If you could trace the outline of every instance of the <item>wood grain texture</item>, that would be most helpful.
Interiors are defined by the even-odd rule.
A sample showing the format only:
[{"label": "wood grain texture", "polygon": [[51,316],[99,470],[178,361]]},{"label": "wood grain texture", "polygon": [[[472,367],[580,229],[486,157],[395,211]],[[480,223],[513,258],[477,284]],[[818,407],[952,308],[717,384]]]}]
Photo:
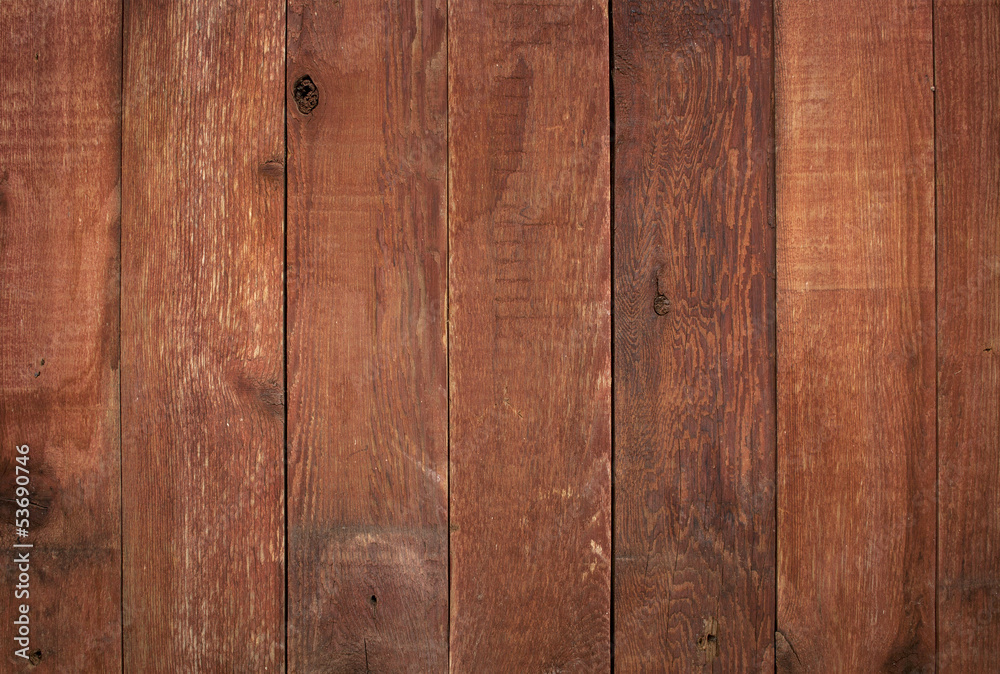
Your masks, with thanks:
[{"label": "wood grain texture", "polygon": [[448,669],[447,395],[446,60],[444,0],[332,3],[293,0],[289,7],[288,115],[289,507],[289,667],[292,671],[441,672]]},{"label": "wood grain texture", "polygon": [[[0,481],[4,588],[0,610],[4,618],[3,671],[117,671],[121,668],[118,354],[119,274],[120,3],[107,1],[75,2],[9,0],[0,4],[0,257]],[[19,571],[14,562],[14,538],[16,471],[17,446],[29,445],[29,536],[18,541],[31,543],[28,597],[14,598]],[[30,661],[14,655],[14,622],[20,604],[30,605]]]},{"label": "wood grain texture", "polygon": [[278,671],[284,662],[283,243],[284,78],[284,2],[235,1],[161,2],[130,0],[125,5],[125,41],[122,260],[122,347],[125,670],[130,671]]},{"label": "wood grain texture", "polygon": [[610,663],[610,262],[608,35],[606,6],[584,0],[556,3],[451,3],[449,24],[451,483],[451,666],[457,672],[607,671]]},{"label": "wood grain texture", "polygon": [[1000,641],[1000,482],[1000,0],[964,1],[938,0],[936,10],[937,183],[938,411],[939,482],[938,663],[941,672],[995,672]]},{"label": "wood grain texture", "polygon": [[771,1],[663,3],[625,0],[614,3],[615,181],[615,665],[627,672],[772,670],[773,666],[774,610],[774,235],[772,215]]},{"label": "wood grain texture", "polygon": [[931,0],[849,0],[833,3],[781,0],[777,2],[776,130],[778,402],[778,624],[776,651],[778,671],[931,671],[934,659],[935,497],[935,426],[933,92]]}]

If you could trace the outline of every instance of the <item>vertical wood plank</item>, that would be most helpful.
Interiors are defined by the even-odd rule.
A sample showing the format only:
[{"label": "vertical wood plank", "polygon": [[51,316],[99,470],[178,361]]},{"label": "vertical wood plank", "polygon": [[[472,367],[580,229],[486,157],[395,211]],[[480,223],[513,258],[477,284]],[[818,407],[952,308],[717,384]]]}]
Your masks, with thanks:
[{"label": "vertical wood plank", "polygon": [[301,0],[289,5],[288,119],[289,503],[289,666],[292,671],[442,672],[448,668],[447,396],[446,59],[444,0],[338,3]]},{"label": "vertical wood plank", "polygon": [[933,181],[932,25],[930,0],[847,0],[835,3],[782,0],[777,1],[776,133],[778,390],[778,602],[777,664],[780,671],[912,671],[932,669],[934,660],[935,494],[934,192]]},{"label": "vertical wood plank", "polygon": [[556,671],[607,671],[610,660],[610,251],[608,23],[605,3],[575,0],[569,2],[451,3],[449,17],[451,481],[451,665],[458,672]]},{"label": "vertical wood plank", "polygon": [[771,1],[661,3],[623,0],[614,4],[615,180],[615,664],[628,672],[692,671],[717,667],[724,671],[761,671],[773,668],[774,608],[774,235],[772,215]]},{"label": "vertical wood plank", "polygon": [[284,2],[221,1],[163,2],[128,0],[125,9],[122,267],[122,348],[125,667],[127,671],[279,671],[284,661],[283,247],[284,159]]},{"label": "vertical wood plank", "polygon": [[[0,480],[4,584],[2,603],[5,671],[115,671],[121,668],[119,445],[119,211],[121,14],[118,1],[68,2],[8,0],[0,4],[0,204]],[[29,477],[28,537],[15,539],[16,483],[18,468]],[[28,605],[30,660],[15,655],[15,618],[21,605]],[[24,583],[13,557],[29,551],[28,583]],[[15,462],[21,445],[29,446],[27,465]],[[32,544],[34,548],[12,550],[14,542]]]},{"label": "vertical wood plank", "polygon": [[942,672],[995,672],[1000,642],[1000,403],[1000,2],[994,0],[965,1],[938,0],[936,8],[937,170],[938,251],[937,255],[938,339],[939,504],[938,665]]}]

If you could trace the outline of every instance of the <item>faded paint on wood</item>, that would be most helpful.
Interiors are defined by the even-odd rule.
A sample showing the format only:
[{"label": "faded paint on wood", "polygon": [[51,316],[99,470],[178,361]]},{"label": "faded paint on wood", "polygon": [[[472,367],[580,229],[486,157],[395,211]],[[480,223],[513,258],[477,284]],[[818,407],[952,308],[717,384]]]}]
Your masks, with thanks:
[{"label": "faded paint on wood", "polygon": [[702,668],[758,672],[773,667],[774,611],[774,234],[772,216],[771,2],[756,0],[743,3],[703,2],[672,3],[618,2],[614,4],[615,182],[615,665],[625,671],[692,671]]},{"label": "faded paint on wood", "polygon": [[939,442],[938,665],[941,672],[995,672],[1000,642],[1000,392],[1000,2],[992,0],[973,2],[939,0],[936,7],[937,193],[938,438]]},{"label": "faded paint on wood", "polygon": [[916,671],[934,667],[935,500],[934,186],[932,22],[930,1],[851,0],[833,3],[780,0],[776,5],[776,119],[778,439],[778,625],[776,656],[779,671]]},{"label": "faded paint on wood", "polygon": [[446,20],[444,1],[418,0],[405,4],[292,2],[289,7],[288,113],[289,509],[289,667],[296,671],[442,672],[448,669],[447,397]]},{"label": "faded paint on wood", "polygon": [[125,41],[122,257],[122,363],[125,670],[130,671],[279,671],[284,663],[284,484],[283,323],[284,1],[164,3],[132,0],[125,5]]},{"label": "faded paint on wood", "polygon": [[[3,617],[4,671],[115,671],[121,668],[119,449],[119,182],[121,15],[119,2],[36,2],[9,0],[0,4],[0,102],[0,398],[0,485],[4,584],[0,612]],[[15,656],[15,620],[21,604],[29,606],[30,660]],[[26,519],[15,501],[18,475],[29,477],[28,537],[15,539],[14,521]],[[15,597],[21,571],[14,558],[30,551],[26,596]],[[16,463],[22,444],[29,446],[27,465]],[[14,542],[33,544],[32,549],[12,549]]]},{"label": "faded paint on wood", "polygon": [[606,5],[582,0],[560,3],[450,4],[449,36],[451,516],[451,664],[453,671],[603,671],[610,665],[610,263],[608,33]]}]

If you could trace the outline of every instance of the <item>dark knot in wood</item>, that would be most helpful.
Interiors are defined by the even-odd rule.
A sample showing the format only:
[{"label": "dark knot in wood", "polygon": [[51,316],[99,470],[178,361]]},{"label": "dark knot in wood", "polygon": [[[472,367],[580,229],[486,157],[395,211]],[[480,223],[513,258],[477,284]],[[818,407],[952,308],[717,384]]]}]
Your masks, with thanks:
[{"label": "dark knot in wood", "polygon": [[309,75],[303,75],[296,80],[293,87],[293,96],[300,114],[308,115],[315,109],[318,104],[318,90],[315,84]]}]

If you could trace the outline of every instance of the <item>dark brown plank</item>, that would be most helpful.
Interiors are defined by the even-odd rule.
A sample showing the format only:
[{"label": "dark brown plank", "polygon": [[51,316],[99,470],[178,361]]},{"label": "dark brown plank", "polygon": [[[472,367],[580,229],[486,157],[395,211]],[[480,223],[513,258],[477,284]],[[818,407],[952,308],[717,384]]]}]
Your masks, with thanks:
[{"label": "dark brown plank", "polygon": [[934,662],[935,494],[935,430],[933,84],[931,0],[856,0],[826,3],[778,0],[777,9],[776,128],[778,403],[778,609],[777,662],[779,671],[930,671]]},{"label": "dark brown plank", "polygon": [[451,668],[460,672],[607,671],[610,653],[610,264],[608,28],[605,4],[573,0],[560,3],[451,3],[449,20],[451,481]]},{"label": "dark brown plank", "polygon": [[284,2],[221,1],[173,2],[130,0],[125,5],[125,41],[122,256],[122,357],[125,670],[130,671],[278,671],[284,662],[283,240],[284,80]]},{"label": "dark brown plank", "polygon": [[289,666],[292,671],[441,672],[448,669],[447,395],[446,60],[444,0],[338,3],[302,0],[289,5],[288,119],[289,503]]},{"label": "dark brown plank", "polygon": [[[0,212],[0,478],[4,589],[0,606],[4,621],[4,671],[68,672],[75,671],[117,671],[121,668],[119,444],[119,207],[121,12],[118,1],[70,2],[7,0],[0,4]],[[18,475],[29,480],[28,536],[15,539],[14,519],[25,519],[15,503]],[[29,649],[17,656],[14,620],[22,605],[28,606]],[[22,583],[15,556],[29,552],[28,583]],[[28,459],[19,465],[17,447],[25,445]],[[31,544],[34,548],[11,549],[15,542]]]},{"label": "dark brown plank", "polygon": [[936,8],[937,247],[939,500],[938,661],[940,672],[995,672],[1000,645],[1000,373],[1000,0],[963,1],[938,0]]},{"label": "dark brown plank", "polygon": [[615,664],[628,672],[696,671],[703,667],[746,672],[773,668],[774,584],[774,234],[772,217],[771,0],[667,3],[623,0],[614,4],[615,180]]}]

